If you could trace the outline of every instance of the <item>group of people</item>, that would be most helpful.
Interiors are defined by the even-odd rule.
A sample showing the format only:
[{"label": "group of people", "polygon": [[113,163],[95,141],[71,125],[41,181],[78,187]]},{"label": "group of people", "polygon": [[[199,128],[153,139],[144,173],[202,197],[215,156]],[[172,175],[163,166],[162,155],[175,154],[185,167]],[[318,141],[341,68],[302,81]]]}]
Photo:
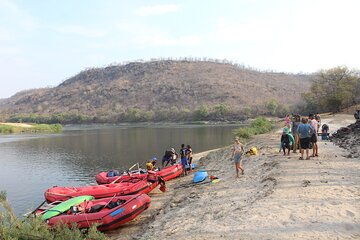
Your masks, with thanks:
[{"label": "group of people", "polygon": [[[315,114],[309,114],[308,118],[297,115],[293,115],[291,118],[289,114],[285,118],[285,127],[282,134],[281,139],[281,147],[283,151],[284,155],[286,155],[286,149],[289,156],[291,147],[295,154],[299,147],[301,155],[299,159],[302,160],[304,159],[304,153],[306,153],[306,160],[308,160],[312,157],[318,157],[318,152],[317,137],[319,129],[321,125],[321,119],[319,113]],[[312,155],[309,155],[309,150],[312,146]],[[328,126],[321,131],[328,131]]]},{"label": "group of people", "polygon": [[[312,157],[319,157],[318,152],[317,137],[319,129],[321,125],[321,119],[319,113],[316,114],[309,114],[308,118],[306,117],[302,117],[298,114],[288,115],[284,118],[285,124],[281,137],[280,142],[280,147],[279,152],[283,151],[284,155],[290,155],[291,148],[295,154],[299,148],[301,156],[299,158],[300,160],[304,160],[304,154],[306,154],[306,160],[308,160]],[[231,158],[235,161],[236,176],[238,179],[240,174],[244,174],[244,168],[242,165],[242,157],[244,153],[244,147],[237,136],[232,147],[232,151]],[[329,129],[328,125],[324,124],[322,130],[324,132],[328,135],[328,131]],[[309,150],[312,146],[312,155],[309,154]]]},{"label": "group of people", "polygon": [[[189,145],[188,144],[185,148],[185,144],[181,144],[181,147],[178,154],[173,147],[169,150],[166,150],[163,157],[162,158],[162,168],[163,168],[169,165],[169,164],[172,165],[176,164],[177,161],[180,156],[181,163],[184,167],[184,175],[187,175],[187,166],[189,166],[189,170],[191,171],[192,169],[193,151],[191,146]],[[155,170],[155,165],[157,161],[157,157],[154,157],[146,163],[147,170]]]}]

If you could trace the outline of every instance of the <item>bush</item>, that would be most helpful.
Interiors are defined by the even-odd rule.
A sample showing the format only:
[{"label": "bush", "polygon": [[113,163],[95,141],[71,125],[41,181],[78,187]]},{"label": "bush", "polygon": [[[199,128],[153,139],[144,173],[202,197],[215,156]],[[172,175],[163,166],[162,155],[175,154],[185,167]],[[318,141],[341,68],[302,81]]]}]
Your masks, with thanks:
[{"label": "bush", "polygon": [[0,133],[3,134],[10,134],[15,132],[15,128],[12,126],[4,125],[0,125]]},{"label": "bush", "polygon": [[233,133],[237,136],[243,139],[249,139],[251,136],[261,134],[266,133],[272,130],[273,126],[271,122],[266,119],[262,117],[260,117],[256,119],[250,124],[250,127],[240,128],[236,129]]}]

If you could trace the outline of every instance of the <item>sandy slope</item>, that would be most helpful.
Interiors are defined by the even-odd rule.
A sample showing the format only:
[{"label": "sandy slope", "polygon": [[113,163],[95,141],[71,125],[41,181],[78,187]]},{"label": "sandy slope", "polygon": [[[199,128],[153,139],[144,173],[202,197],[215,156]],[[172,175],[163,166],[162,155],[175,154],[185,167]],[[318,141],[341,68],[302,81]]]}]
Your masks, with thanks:
[{"label": "sandy slope", "polygon": [[[320,141],[319,146],[320,157],[307,161],[298,160],[299,155],[293,153],[289,156],[284,156],[278,152],[280,132],[259,136],[246,146],[248,148],[255,144],[260,150],[260,155],[245,158],[245,175],[236,180],[233,164],[230,160],[230,148],[228,147],[210,153],[199,161],[206,169],[219,170],[208,172],[221,178],[220,182],[216,184],[205,184],[193,187],[174,189],[185,183],[191,182],[191,175],[168,183],[168,193],[155,192],[151,194],[152,202],[151,208],[139,218],[116,232],[110,233],[113,239],[246,239],[360,239],[360,158],[346,158],[347,152],[329,142]],[[325,118],[322,123],[329,123],[331,132],[354,121],[352,115],[338,115]]]}]

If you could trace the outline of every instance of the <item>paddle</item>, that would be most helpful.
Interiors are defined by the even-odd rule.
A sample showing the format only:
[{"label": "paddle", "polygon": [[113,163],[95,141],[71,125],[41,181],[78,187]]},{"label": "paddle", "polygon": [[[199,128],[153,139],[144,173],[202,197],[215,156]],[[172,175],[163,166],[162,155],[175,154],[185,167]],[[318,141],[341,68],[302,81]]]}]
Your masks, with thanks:
[{"label": "paddle", "polygon": [[34,208],[36,209],[31,212],[26,214],[24,216],[26,215],[26,219],[27,218],[31,215],[35,213],[40,207],[42,207],[43,204],[47,202],[46,201],[45,199],[37,208]]},{"label": "paddle", "polygon": [[[120,176],[115,179],[115,180],[108,184],[113,184],[117,182],[122,176],[121,174]],[[130,167],[127,171],[129,171],[135,167],[137,164],[139,167],[138,163],[135,163],[134,165]]]},{"label": "paddle", "polygon": [[114,194],[114,196],[108,201],[106,205],[104,205],[103,209],[107,207],[110,202],[115,198],[116,194]]}]

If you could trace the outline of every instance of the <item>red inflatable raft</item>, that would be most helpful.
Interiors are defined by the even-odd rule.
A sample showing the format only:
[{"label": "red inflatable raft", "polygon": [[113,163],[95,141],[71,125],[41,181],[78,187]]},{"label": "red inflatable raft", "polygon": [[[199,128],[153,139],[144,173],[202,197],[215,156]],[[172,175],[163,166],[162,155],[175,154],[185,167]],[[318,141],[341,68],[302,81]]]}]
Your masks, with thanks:
[{"label": "red inflatable raft", "polygon": [[[75,223],[80,228],[88,228],[94,224],[98,224],[98,230],[105,231],[115,229],[133,219],[149,207],[150,203],[150,197],[145,194],[138,195],[134,195],[105,198],[86,201],[76,206],[70,207],[72,209],[60,215],[55,216],[45,221],[51,226],[53,226],[58,223],[62,222],[70,226]],[[46,205],[44,208],[40,208],[36,211],[36,215],[39,215],[47,211],[51,211],[51,208],[47,210]]]},{"label": "red inflatable raft", "polygon": [[[112,173],[115,171],[110,171],[108,172],[100,172],[100,173],[96,175],[96,182],[99,184],[106,184],[116,182],[121,182],[132,177],[145,178],[147,177],[148,173],[136,172],[132,172],[128,174],[119,175],[117,176],[113,176],[108,173]],[[183,165],[181,164],[176,164],[172,166],[168,166],[158,171],[155,172],[166,181],[170,180],[179,176],[183,171]]]},{"label": "red inflatable raft", "polygon": [[[146,194],[153,190],[161,181],[163,186],[164,184],[163,180],[155,173],[147,174],[147,178],[139,178],[135,177],[129,178],[124,181],[118,183],[101,185],[92,186],[72,187],[57,187],[57,186],[47,189],[44,195],[47,202],[62,201],[75,197],[85,195],[90,195],[97,199],[102,198],[116,196],[130,195],[135,194],[146,193]],[[159,189],[165,191],[163,187]]]}]

